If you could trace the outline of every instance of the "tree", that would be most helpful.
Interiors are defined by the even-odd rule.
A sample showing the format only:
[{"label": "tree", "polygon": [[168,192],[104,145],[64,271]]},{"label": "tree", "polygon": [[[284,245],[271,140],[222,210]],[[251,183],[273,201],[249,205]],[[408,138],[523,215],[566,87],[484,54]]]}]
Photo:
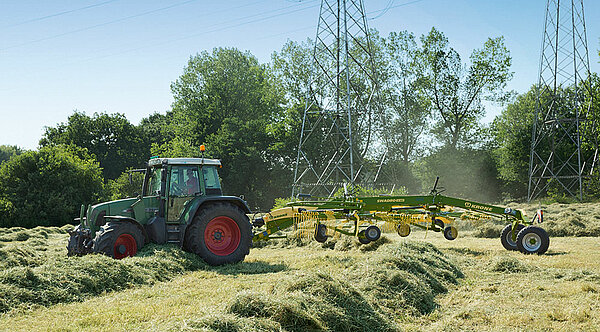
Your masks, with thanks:
[{"label": "tree", "polygon": [[422,47],[420,58],[424,75],[424,87],[436,113],[438,121],[434,128],[434,132],[440,142],[455,149],[460,145],[468,145],[472,143],[478,126],[478,121],[484,113],[483,101],[505,102],[510,95],[504,91],[507,82],[512,78],[510,53],[505,46],[503,37],[490,38],[486,41],[481,49],[476,49],[471,53],[469,67],[463,64],[459,54],[449,46],[448,40],[442,32],[433,28],[428,34],[421,37]]},{"label": "tree", "polygon": [[500,200],[502,189],[501,183],[498,179],[498,175],[495,163],[490,150],[487,146],[477,149],[465,147],[457,150],[451,146],[442,146],[433,151],[434,152],[417,162],[418,173],[423,185],[423,190],[426,191],[432,188],[437,176],[440,177],[439,185],[445,189],[444,195],[456,196],[468,199],[475,199],[487,202],[494,202]]},{"label": "tree", "polygon": [[428,129],[429,107],[429,102],[423,92],[422,79],[418,70],[417,44],[414,35],[406,31],[398,33],[392,32],[385,42],[389,66],[389,79],[383,82],[383,92],[386,110],[385,114],[384,129],[382,133],[382,138],[391,159],[399,158],[406,165],[419,155],[418,143],[421,136]]},{"label": "tree", "polygon": [[144,173],[138,172],[132,172],[126,171],[121,174],[117,179],[113,180],[109,180],[107,186],[107,196],[109,196],[111,200],[116,200],[131,197],[135,197],[141,194],[142,186],[144,177]]},{"label": "tree", "polygon": [[244,195],[253,207],[259,205],[267,208],[272,206],[275,197],[282,196],[289,183],[289,175],[291,171],[278,163],[281,158],[272,147],[275,143],[272,128],[283,112],[284,97],[282,91],[273,79],[268,66],[260,64],[256,58],[247,52],[242,52],[236,49],[218,48],[211,53],[205,52],[191,57],[183,73],[171,86],[174,98],[173,107],[173,124],[176,143],[161,149],[168,153],[174,153],[173,148],[183,151],[195,150],[201,143],[207,145],[207,156],[221,158],[224,166],[220,171],[225,192],[229,194]]},{"label": "tree", "polygon": [[103,182],[101,169],[96,161],[88,154],[86,150],[75,146],[56,145],[43,147],[38,151],[28,151],[9,160],[0,166],[0,227],[12,227],[59,226],[73,222],[73,218],[79,215],[80,204],[88,204],[98,201],[103,195]]},{"label": "tree", "polygon": [[115,179],[128,168],[142,166],[149,157],[149,148],[145,146],[139,129],[132,125],[123,114],[115,113],[116,114],[96,113],[91,117],[76,110],[68,119],[67,123],[61,123],[54,127],[46,127],[45,132],[40,142],[40,146],[68,145],[72,144],[86,149],[95,156],[103,170],[104,177],[108,179]]},{"label": "tree", "polygon": [[0,145],[0,164],[19,154],[23,153],[23,150],[16,146],[4,145]]},{"label": "tree", "polygon": [[524,94],[518,95],[514,102],[510,103],[494,120],[491,126],[491,131],[494,142],[494,156],[497,162],[499,175],[504,184],[504,190],[514,198],[527,198],[528,176],[530,160],[533,123],[537,100],[537,90],[534,85],[530,90]]}]

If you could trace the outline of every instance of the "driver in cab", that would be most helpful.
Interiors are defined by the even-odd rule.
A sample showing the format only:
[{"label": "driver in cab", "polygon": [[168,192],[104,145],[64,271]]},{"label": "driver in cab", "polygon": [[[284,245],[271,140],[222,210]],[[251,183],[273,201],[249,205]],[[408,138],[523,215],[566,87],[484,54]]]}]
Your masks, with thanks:
[{"label": "driver in cab", "polygon": [[193,195],[200,191],[199,184],[197,173],[193,171],[195,170],[190,168],[186,170],[187,177],[188,179],[186,182],[186,186],[188,190],[188,195]]}]

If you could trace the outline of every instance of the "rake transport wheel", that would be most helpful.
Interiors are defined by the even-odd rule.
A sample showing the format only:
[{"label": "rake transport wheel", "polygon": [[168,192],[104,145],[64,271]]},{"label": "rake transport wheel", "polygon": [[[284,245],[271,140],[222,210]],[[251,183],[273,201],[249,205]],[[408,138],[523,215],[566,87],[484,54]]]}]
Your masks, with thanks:
[{"label": "rake transport wheel", "polygon": [[358,239],[361,244],[365,245],[370,243],[371,242],[367,237],[366,239],[365,230],[363,230],[358,233]]},{"label": "rake transport wheel", "polygon": [[[501,242],[503,246],[506,250],[513,251],[518,250],[516,241],[513,241],[512,236],[512,224],[507,224],[504,228],[501,233]],[[516,236],[519,232],[521,230],[525,227],[523,224],[517,224],[515,232]]]},{"label": "rake transport wheel", "polygon": [[452,226],[447,226],[444,230],[444,236],[446,239],[451,241],[456,239],[458,235],[458,231],[457,231],[456,227]]},{"label": "rake transport wheel", "polygon": [[93,244],[92,250],[93,252],[105,254],[116,259],[121,259],[127,257],[135,256],[139,249],[143,248],[144,242],[144,237],[140,229],[135,225],[129,222],[107,222],[96,234]]},{"label": "rake transport wheel", "polygon": [[372,226],[367,227],[364,234],[365,238],[372,242],[373,241],[375,241],[379,239],[381,235],[381,231],[380,228],[374,225],[370,225]]},{"label": "rake transport wheel", "polygon": [[234,205],[227,203],[217,203],[202,209],[200,213],[194,217],[192,222],[186,231],[184,245],[185,249],[198,255],[207,263],[211,265],[220,265],[239,262],[243,260],[248,253],[251,245],[252,237],[251,225],[248,218],[241,209]]},{"label": "rake transport wheel", "polygon": [[324,243],[328,238],[327,233],[327,229],[326,225],[320,223],[316,225],[315,230],[314,237],[317,242]]},{"label": "rake transport wheel", "polygon": [[438,232],[444,230],[444,222],[440,219],[435,219],[434,221],[434,225],[438,227],[432,227],[432,230]]},{"label": "rake transport wheel", "polygon": [[399,224],[397,227],[397,231],[398,235],[402,237],[406,237],[410,234],[411,230],[409,225],[407,224]]},{"label": "rake transport wheel", "polygon": [[536,254],[540,255],[545,253],[549,246],[549,237],[546,231],[540,227],[534,226],[526,226],[518,233],[516,241],[519,251],[524,254]]}]

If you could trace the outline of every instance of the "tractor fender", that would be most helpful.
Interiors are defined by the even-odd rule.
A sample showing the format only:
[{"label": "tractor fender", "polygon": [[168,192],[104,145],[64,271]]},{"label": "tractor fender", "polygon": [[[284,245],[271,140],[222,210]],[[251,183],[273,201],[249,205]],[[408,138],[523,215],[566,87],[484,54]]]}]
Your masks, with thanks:
[{"label": "tractor fender", "polygon": [[129,217],[119,216],[106,216],[103,218],[107,221],[120,222],[128,222],[134,224],[142,233],[144,237],[144,242],[145,244],[149,243],[149,237],[146,230],[138,221],[134,219]]},{"label": "tractor fender", "polygon": [[251,212],[246,202],[242,199],[238,197],[234,196],[203,196],[205,197],[200,197],[192,201],[183,213],[184,218],[189,225],[194,217],[195,217],[199,210],[213,203],[220,202],[226,202],[234,205],[240,208],[245,214],[249,214]]}]

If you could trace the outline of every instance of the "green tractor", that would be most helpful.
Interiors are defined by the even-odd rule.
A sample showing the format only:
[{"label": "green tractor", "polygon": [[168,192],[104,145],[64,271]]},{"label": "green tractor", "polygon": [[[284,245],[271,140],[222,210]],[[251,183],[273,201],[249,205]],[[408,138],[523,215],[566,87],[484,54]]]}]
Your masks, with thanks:
[{"label": "green tractor", "polygon": [[221,166],[220,160],[201,158],[160,158],[154,157],[148,162],[145,172],[142,193],[135,198],[130,198],[103,203],[81,208],[80,217],[75,219],[79,224],[70,233],[70,237],[67,247],[69,255],[82,255],[90,253],[101,253],[117,259],[133,256],[147,243],[174,244],[198,255],[210,265],[220,265],[242,261],[249,252],[252,240],[252,226],[247,215],[250,211],[246,202],[239,197],[223,196],[217,171]]}]

